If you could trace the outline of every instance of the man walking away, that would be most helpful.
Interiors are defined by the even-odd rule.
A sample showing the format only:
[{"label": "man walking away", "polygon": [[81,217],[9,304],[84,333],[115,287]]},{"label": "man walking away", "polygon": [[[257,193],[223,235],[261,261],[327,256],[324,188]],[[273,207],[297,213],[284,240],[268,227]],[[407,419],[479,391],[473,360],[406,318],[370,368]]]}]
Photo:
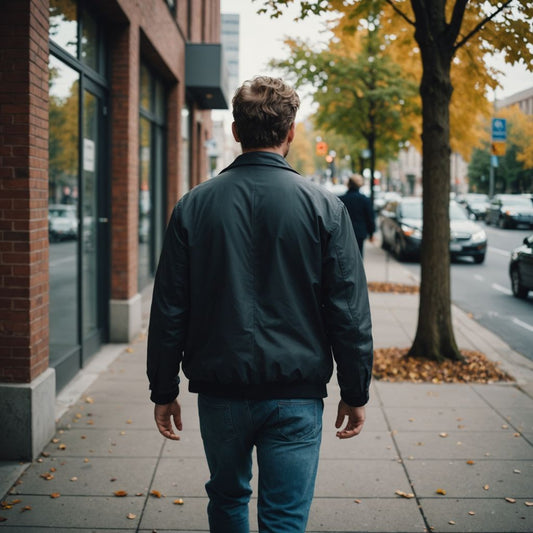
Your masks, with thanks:
[{"label": "man walking away", "polygon": [[360,192],[360,188],[363,184],[363,179],[361,175],[357,174],[353,174],[348,181],[348,190],[345,195],[340,197],[341,201],[346,205],[353,227],[359,249],[362,257],[364,242],[367,237],[371,243],[373,240],[373,235],[376,229],[374,211],[370,199]]},{"label": "man walking away", "polygon": [[147,368],[157,427],[164,437],[178,441],[182,426],[180,406],[177,400],[180,364],[189,382],[189,391],[197,393],[201,432],[210,473],[206,488],[209,497],[208,514],[211,533],[249,533],[248,504],[251,495],[252,453],[255,447],[259,472],[257,506],[260,533],[304,533],[315,484],[321,438],[323,401],[335,361],[341,395],[335,424],[338,438],[346,439],[359,434],[364,424],[372,362],[371,323],[365,275],[348,214],[338,198],[300,176],[284,161],[294,136],[299,96],[280,79],[258,76],[238,89],[233,100],[233,134],[243,153],[217,177],[195,187],[175,205],[168,227],[155,280],[149,330]]}]

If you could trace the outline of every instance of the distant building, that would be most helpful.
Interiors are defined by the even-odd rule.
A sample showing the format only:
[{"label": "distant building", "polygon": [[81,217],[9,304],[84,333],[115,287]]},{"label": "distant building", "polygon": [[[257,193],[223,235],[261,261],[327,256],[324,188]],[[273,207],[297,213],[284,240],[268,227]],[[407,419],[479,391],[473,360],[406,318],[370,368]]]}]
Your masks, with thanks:
[{"label": "distant building", "polygon": [[497,110],[513,106],[514,105],[518,105],[522,112],[528,115],[533,115],[533,87],[532,87],[516,93],[506,98],[500,100],[496,100],[495,105]]},{"label": "distant building", "polygon": [[240,36],[240,16],[237,14],[221,14],[221,41],[223,48],[225,57],[228,76],[228,82],[230,95],[230,99],[236,90],[241,84],[239,66],[240,46],[239,42]]}]

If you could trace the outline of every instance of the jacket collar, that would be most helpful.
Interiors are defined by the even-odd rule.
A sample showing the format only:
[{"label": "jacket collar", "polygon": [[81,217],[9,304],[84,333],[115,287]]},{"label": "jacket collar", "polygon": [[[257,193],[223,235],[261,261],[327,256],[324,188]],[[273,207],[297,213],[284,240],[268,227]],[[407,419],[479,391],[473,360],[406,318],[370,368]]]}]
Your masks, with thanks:
[{"label": "jacket collar", "polygon": [[227,167],[220,172],[221,174],[234,168],[252,165],[269,166],[281,168],[299,174],[296,170],[293,169],[281,155],[270,152],[259,151],[245,152],[239,156]]}]

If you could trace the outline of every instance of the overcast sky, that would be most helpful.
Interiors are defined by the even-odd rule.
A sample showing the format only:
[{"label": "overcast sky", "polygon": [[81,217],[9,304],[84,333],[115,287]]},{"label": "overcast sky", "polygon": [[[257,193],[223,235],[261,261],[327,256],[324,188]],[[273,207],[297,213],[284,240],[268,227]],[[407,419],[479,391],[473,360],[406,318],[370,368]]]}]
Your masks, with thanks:
[{"label": "overcast sky", "polygon": [[[319,17],[312,17],[302,22],[295,22],[294,18],[298,15],[298,10],[293,6],[283,15],[277,19],[272,19],[267,15],[258,15],[257,11],[262,5],[262,1],[242,0],[221,0],[221,13],[236,13],[240,15],[240,76],[241,80],[249,79],[258,74],[267,74],[280,75],[267,67],[267,63],[273,58],[281,59],[287,56],[287,47],[282,43],[287,36],[309,40],[326,42],[327,38],[324,32],[324,25]],[[512,68],[494,59],[494,65],[506,73],[501,79],[502,88],[496,91],[496,98],[500,99],[533,86],[533,73],[527,71],[524,65]],[[301,114],[308,114],[311,109],[309,102],[303,102]]]}]

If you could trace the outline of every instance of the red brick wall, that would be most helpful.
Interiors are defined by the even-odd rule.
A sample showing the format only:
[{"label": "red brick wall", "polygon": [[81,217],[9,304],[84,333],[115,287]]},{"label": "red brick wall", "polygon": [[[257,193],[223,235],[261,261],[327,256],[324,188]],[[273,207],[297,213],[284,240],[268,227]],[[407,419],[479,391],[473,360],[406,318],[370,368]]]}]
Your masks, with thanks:
[{"label": "red brick wall", "polygon": [[29,382],[48,368],[48,224],[47,220],[48,184],[48,0],[3,0],[0,21],[0,382]]},{"label": "red brick wall", "polygon": [[111,175],[111,298],[127,300],[137,293],[138,229],[138,146],[139,118],[139,30],[131,25],[114,29],[111,42],[111,115],[112,119]]}]

